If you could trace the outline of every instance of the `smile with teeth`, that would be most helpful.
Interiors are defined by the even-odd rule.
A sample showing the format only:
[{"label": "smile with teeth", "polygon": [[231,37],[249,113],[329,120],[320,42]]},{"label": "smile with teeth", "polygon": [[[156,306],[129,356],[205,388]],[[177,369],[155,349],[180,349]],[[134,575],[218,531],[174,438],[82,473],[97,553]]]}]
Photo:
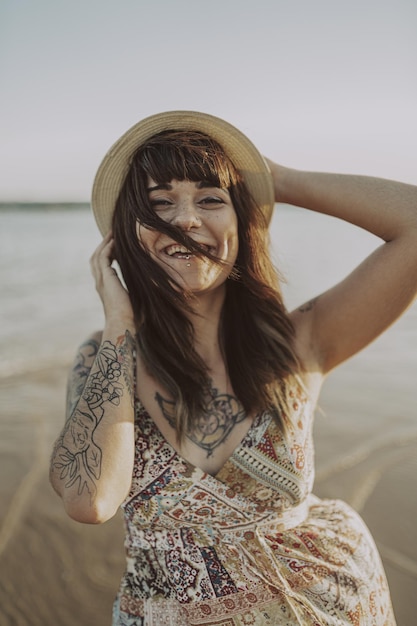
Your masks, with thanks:
[{"label": "smile with teeth", "polygon": [[[179,259],[183,259],[188,260],[194,256],[194,254],[184,246],[180,244],[173,244],[165,248],[165,252],[168,256],[173,257]],[[210,250],[209,246],[203,244],[199,244],[205,249]]]}]

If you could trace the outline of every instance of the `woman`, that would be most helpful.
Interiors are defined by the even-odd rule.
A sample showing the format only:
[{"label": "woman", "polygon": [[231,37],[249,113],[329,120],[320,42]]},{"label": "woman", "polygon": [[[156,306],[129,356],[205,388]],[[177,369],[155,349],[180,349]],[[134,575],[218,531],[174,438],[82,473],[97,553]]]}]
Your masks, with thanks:
[{"label": "woman", "polygon": [[[312,495],[313,474],[312,419],[321,385],[328,372],[364,347],[393,322],[414,299],[417,283],[417,187],[364,177],[301,172],[265,161],[245,136],[224,121],[201,113],[171,112],[147,118],[128,131],[109,151],[98,171],[93,190],[93,210],[104,239],[91,258],[92,269],[105,312],[105,328],[81,345],[69,380],[67,421],[54,447],[50,478],[70,517],[84,523],[101,523],[113,516],[121,504],[125,514],[127,567],[114,608],[113,625],[201,624],[244,625],[395,625],[388,588],[376,548],[363,521],[344,502],[320,500]],[[290,314],[286,311],[268,252],[268,225],[274,202],[283,202],[341,218],[377,235],[385,242],[341,283]],[[115,258],[119,262],[125,286],[111,265]]]}]

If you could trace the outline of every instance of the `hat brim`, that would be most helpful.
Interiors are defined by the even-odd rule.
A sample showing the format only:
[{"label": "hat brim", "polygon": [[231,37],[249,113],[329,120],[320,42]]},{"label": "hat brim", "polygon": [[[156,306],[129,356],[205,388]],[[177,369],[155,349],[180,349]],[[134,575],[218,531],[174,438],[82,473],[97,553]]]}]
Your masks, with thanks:
[{"label": "hat brim", "polygon": [[208,135],[218,142],[242,176],[253,199],[263,211],[268,223],[271,219],[274,203],[274,188],[270,170],[264,158],[248,138],[240,131],[226,121],[208,114],[190,111],[170,111],[147,117],[133,126],[116,141],[102,160],[94,180],[91,203],[93,212],[99,229],[103,236],[111,230],[113,214],[119,194],[128,172],[133,154],[145,142],[154,135],[166,130],[200,131]]}]

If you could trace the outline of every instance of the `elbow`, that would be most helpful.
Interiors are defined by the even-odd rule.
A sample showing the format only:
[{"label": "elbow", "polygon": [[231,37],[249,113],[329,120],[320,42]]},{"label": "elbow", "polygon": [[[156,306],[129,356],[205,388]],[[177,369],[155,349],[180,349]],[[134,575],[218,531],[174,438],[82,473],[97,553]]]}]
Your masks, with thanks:
[{"label": "elbow", "polygon": [[90,524],[99,524],[103,523],[112,517],[116,511],[112,512],[105,507],[96,503],[81,497],[69,497],[69,494],[63,489],[61,484],[54,481],[52,476],[50,482],[56,494],[61,498],[66,514],[73,520],[81,523]]},{"label": "elbow", "polygon": [[118,510],[120,503],[114,504],[104,501],[85,502],[78,500],[74,500],[72,501],[64,501],[64,507],[67,514],[71,519],[80,523],[96,525],[102,524],[114,517]]},{"label": "elbow", "polygon": [[52,471],[50,477],[50,482],[53,489],[62,500],[66,514],[73,520],[85,524],[102,524],[114,517],[129,491],[124,492],[119,489],[96,489],[92,490],[85,488],[80,494],[76,484],[69,487],[63,485],[61,480],[57,479]]}]

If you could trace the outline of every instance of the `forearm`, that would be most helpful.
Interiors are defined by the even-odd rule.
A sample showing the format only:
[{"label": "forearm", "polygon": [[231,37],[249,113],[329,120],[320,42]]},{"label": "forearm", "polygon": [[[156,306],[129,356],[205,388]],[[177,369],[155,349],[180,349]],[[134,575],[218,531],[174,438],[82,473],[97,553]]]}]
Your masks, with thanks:
[{"label": "forearm", "polygon": [[[129,490],[133,468],[134,448],[134,407],[134,326],[121,321],[107,322],[93,361],[91,354],[92,343],[85,344],[89,349],[81,349],[78,360],[69,383],[68,410],[66,423],[56,443],[51,462],[51,481],[54,488],[63,499],[68,514],[79,521],[93,523],[104,521],[113,515]],[[84,365],[84,358],[91,358],[91,370]]]},{"label": "forearm", "polygon": [[394,181],[362,176],[308,172],[286,168],[270,162],[274,181],[276,201],[302,207],[339,218],[365,229],[386,241],[391,241],[401,236],[407,236],[410,231],[417,229],[417,187]]}]

